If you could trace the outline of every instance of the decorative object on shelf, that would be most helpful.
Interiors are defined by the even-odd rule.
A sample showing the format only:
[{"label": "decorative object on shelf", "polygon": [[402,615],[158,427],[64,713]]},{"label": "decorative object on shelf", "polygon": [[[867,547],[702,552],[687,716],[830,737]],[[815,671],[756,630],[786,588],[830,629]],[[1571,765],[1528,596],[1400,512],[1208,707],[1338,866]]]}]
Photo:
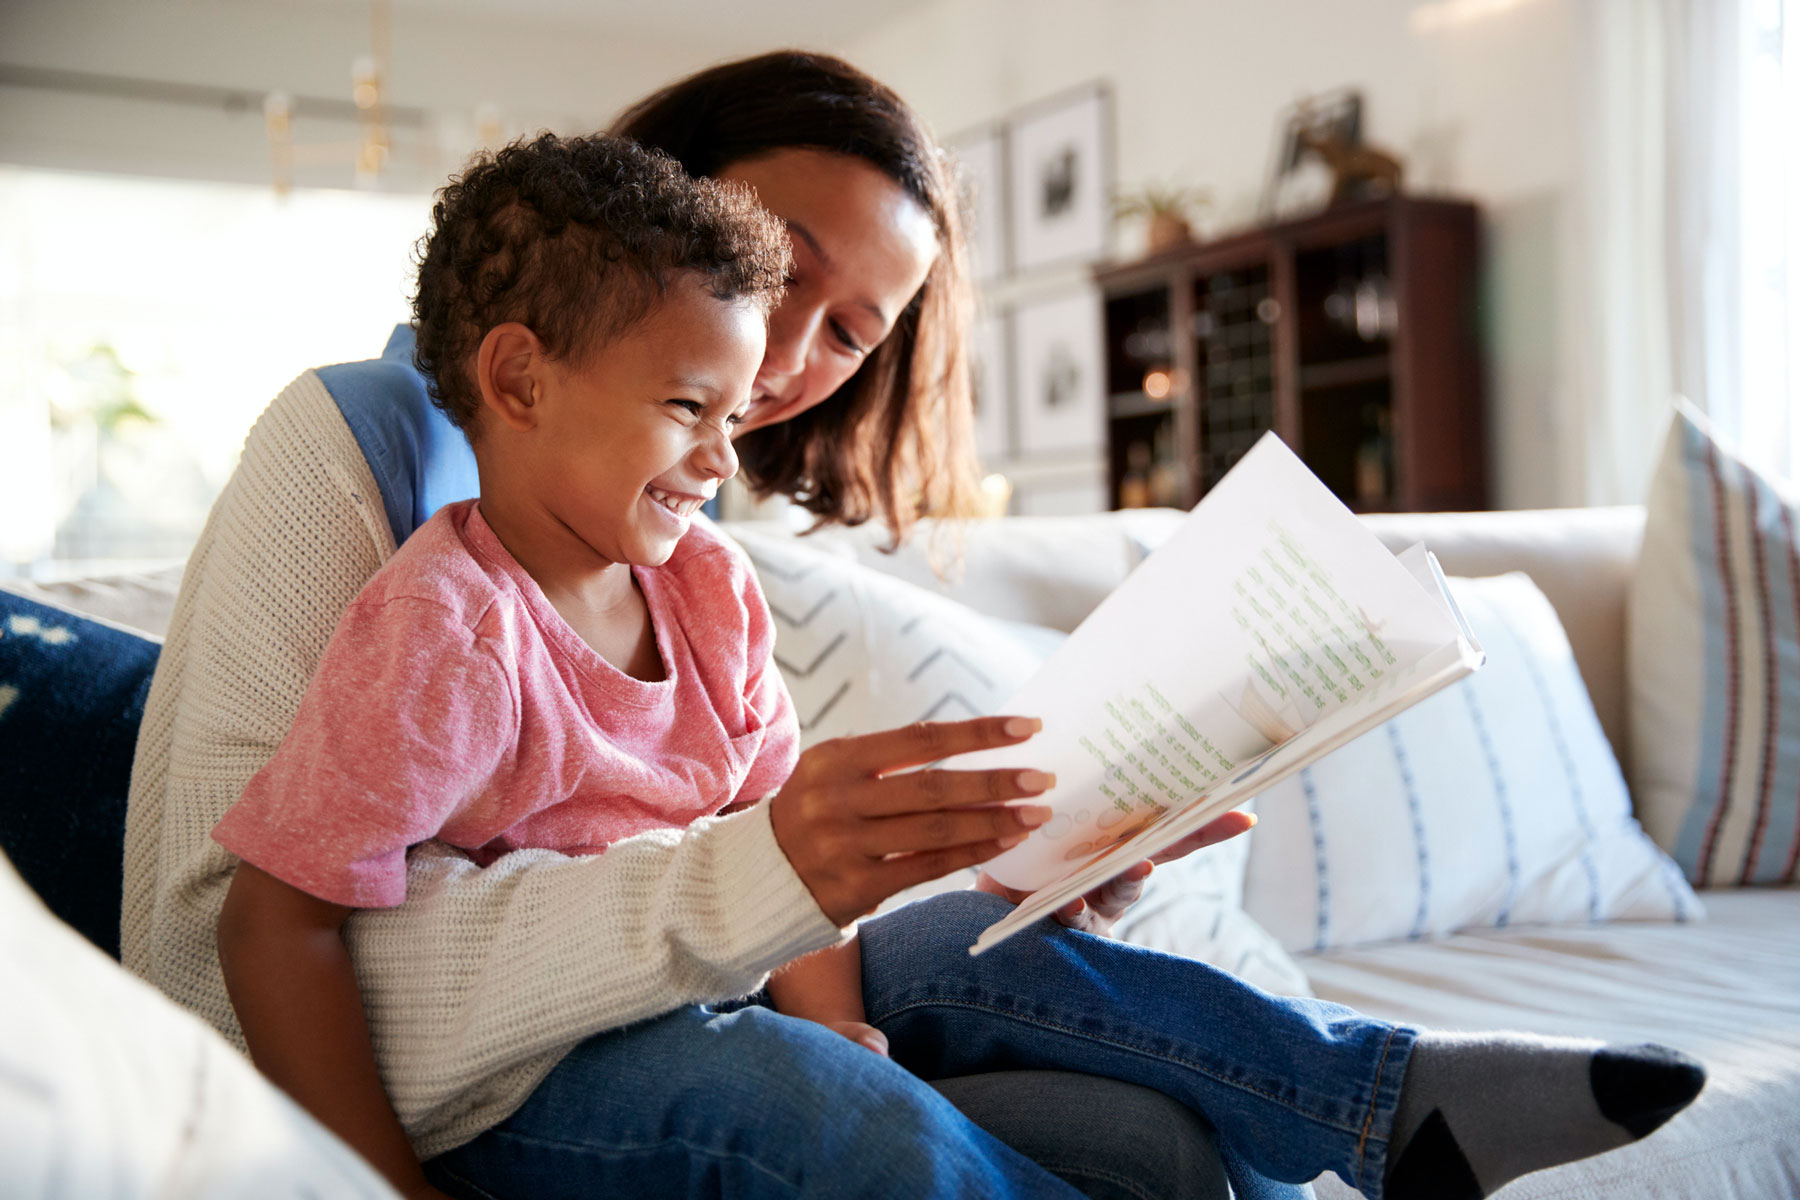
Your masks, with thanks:
[{"label": "decorative object on shelf", "polygon": [[1192,506],[1265,431],[1275,430],[1340,498],[1358,510],[1482,509],[1487,503],[1481,356],[1475,314],[1479,240],[1476,209],[1465,202],[1395,196],[1358,203],[1101,270],[1109,487],[1116,508],[1151,502]]},{"label": "decorative object on shelf", "polygon": [[1011,366],[1008,341],[1009,321],[1007,314],[995,313],[978,318],[976,332],[976,368],[974,436],[978,455],[984,463],[1004,458],[1011,452]]},{"label": "decorative object on shelf", "polygon": [[1002,278],[1007,270],[1010,242],[1005,181],[1005,153],[1006,135],[1004,125],[997,124],[959,136],[951,141],[950,150],[956,162],[968,220],[967,235],[972,248],[972,266],[976,283],[986,283]]},{"label": "decorative object on shelf", "polygon": [[1094,451],[1104,443],[1105,388],[1100,306],[1093,292],[1084,290],[1021,306],[1013,313],[1019,405],[1019,450],[1025,453],[1048,451]]},{"label": "decorative object on shelf", "polygon": [[1213,198],[1209,189],[1156,185],[1148,185],[1138,190],[1119,195],[1114,202],[1114,219],[1144,218],[1146,222],[1145,255],[1151,255],[1194,241],[1193,230],[1190,219],[1211,206]]},{"label": "decorative object on shelf", "polygon": [[1111,96],[1107,86],[1095,83],[1023,110],[1012,121],[1007,143],[1013,268],[1020,272],[1101,258],[1107,251],[1110,223],[1107,198],[1112,193]]},{"label": "decorative object on shelf", "polygon": [[1299,216],[1307,212],[1400,193],[1404,167],[1396,156],[1362,141],[1362,96],[1358,90],[1348,88],[1298,100],[1283,116],[1261,206],[1264,220]]}]

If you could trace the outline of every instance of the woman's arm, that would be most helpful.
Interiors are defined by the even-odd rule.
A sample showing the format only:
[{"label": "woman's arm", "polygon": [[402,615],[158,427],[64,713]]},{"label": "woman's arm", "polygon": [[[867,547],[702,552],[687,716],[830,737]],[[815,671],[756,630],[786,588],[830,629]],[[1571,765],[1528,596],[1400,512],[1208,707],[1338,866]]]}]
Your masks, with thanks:
[{"label": "woman's arm", "polygon": [[318,899],[246,863],[239,864],[218,921],[219,962],[254,1063],[267,1077],[359,1153],[406,1196],[434,1196],[383,1089],[370,1044],[360,995],[339,931],[353,910]]}]

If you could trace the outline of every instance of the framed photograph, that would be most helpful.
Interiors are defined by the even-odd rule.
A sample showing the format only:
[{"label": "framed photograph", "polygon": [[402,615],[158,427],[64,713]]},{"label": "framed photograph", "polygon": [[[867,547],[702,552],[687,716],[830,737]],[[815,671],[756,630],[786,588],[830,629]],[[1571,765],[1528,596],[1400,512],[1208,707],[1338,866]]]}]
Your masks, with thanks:
[{"label": "framed photograph", "polygon": [[1362,94],[1356,89],[1346,88],[1304,99],[1284,110],[1277,126],[1275,142],[1259,208],[1264,221],[1292,217],[1324,209],[1330,199],[1334,177],[1329,165],[1310,147],[1320,140],[1353,147],[1362,141]]},{"label": "framed photograph", "polygon": [[1109,201],[1113,188],[1111,91],[1097,84],[1025,109],[1015,116],[1007,138],[1008,188],[1012,218],[1012,266],[1018,273],[1055,265],[1091,261],[1106,256],[1112,222]]},{"label": "framed photograph", "polygon": [[984,465],[1009,458],[1012,446],[1010,414],[1012,407],[1009,319],[1005,313],[983,315],[976,323],[975,349],[976,361],[974,438],[978,455]]},{"label": "framed photograph", "polygon": [[1010,241],[1005,180],[1005,128],[997,125],[952,140],[949,147],[955,159],[969,223],[967,231],[971,247],[971,265],[976,283],[985,283],[1000,279],[1006,274],[1010,251]]},{"label": "framed photograph", "polygon": [[1099,451],[1105,444],[1105,403],[1101,298],[1091,288],[1019,307],[1013,314],[1019,452],[1029,454],[1045,451]]}]

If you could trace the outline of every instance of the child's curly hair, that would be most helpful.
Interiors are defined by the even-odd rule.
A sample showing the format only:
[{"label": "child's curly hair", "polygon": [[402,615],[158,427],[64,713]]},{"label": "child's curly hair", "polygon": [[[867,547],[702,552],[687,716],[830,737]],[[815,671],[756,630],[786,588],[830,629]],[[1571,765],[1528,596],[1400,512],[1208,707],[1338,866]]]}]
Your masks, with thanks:
[{"label": "child's curly hair", "polygon": [[646,317],[678,272],[696,272],[719,300],[748,300],[768,314],[779,298],[792,264],[788,236],[781,222],[758,205],[748,188],[689,177],[671,157],[622,138],[603,136],[560,137],[545,132],[479,158],[438,193],[432,227],[418,254],[418,284],[413,304],[416,366],[427,376],[433,402],[471,437],[482,401],[471,372],[481,340],[498,323],[520,322],[533,331],[553,357],[580,360]]}]

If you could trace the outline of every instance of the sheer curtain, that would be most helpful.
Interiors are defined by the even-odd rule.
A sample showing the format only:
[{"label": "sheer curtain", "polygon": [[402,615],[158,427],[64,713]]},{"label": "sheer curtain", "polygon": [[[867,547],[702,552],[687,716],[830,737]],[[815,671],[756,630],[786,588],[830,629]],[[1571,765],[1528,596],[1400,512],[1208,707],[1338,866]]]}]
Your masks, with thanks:
[{"label": "sheer curtain", "polygon": [[1596,0],[1595,110],[1589,185],[1597,375],[1587,408],[1587,502],[1612,503],[1640,500],[1671,395],[1683,394],[1708,414],[1722,435],[1763,467],[1792,478],[1800,469],[1800,167],[1800,0]]}]

